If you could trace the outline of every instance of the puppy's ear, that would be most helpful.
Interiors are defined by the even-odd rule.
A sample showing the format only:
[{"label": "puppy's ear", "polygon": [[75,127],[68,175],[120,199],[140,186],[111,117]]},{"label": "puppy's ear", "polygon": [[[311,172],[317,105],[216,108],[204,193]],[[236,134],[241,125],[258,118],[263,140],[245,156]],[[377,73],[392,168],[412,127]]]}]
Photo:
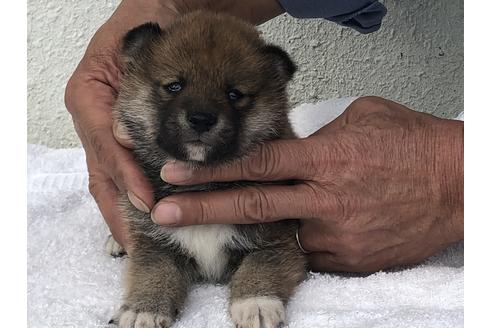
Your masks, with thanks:
[{"label": "puppy's ear", "polygon": [[277,46],[273,45],[265,45],[262,50],[265,55],[268,59],[272,65],[279,77],[283,79],[286,83],[291,80],[294,74],[297,70],[296,66],[289,56],[284,50]]},{"label": "puppy's ear", "polygon": [[160,27],[157,23],[149,22],[134,28],[125,35],[123,39],[122,49],[122,53],[126,60],[134,59],[138,57],[145,52],[145,51],[151,43],[161,37],[164,33]]}]

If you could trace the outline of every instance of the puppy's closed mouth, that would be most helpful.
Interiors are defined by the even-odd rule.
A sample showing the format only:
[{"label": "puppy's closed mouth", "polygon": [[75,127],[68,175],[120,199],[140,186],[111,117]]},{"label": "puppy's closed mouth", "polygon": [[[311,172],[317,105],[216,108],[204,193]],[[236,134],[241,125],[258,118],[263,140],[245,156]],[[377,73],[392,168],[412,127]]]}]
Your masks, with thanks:
[{"label": "puppy's closed mouth", "polygon": [[201,146],[206,146],[210,147],[213,146],[206,141],[201,139],[203,138],[198,138],[198,139],[189,140],[185,142],[186,145]]}]

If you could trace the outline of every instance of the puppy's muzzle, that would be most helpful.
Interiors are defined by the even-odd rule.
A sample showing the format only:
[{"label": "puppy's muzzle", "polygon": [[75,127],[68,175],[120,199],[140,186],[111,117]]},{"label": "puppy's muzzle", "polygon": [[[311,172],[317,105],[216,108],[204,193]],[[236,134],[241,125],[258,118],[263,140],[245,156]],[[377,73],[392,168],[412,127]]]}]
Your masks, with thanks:
[{"label": "puppy's muzzle", "polygon": [[188,124],[192,129],[198,133],[206,132],[213,128],[218,122],[218,117],[216,113],[206,112],[189,112],[186,117]]}]

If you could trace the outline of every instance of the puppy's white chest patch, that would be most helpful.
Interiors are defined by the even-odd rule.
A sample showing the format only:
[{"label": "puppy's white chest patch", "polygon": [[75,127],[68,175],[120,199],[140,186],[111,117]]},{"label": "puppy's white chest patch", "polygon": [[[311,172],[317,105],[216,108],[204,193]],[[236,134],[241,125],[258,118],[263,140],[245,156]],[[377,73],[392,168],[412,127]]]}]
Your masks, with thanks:
[{"label": "puppy's white chest patch", "polygon": [[238,245],[240,242],[236,231],[233,226],[229,225],[215,224],[217,225],[203,225],[174,228],[170,231],[170,237],[172,241],[177,243],[192,257],[196,260],[202,274],[206,277],[212,280],[219,280],[223,274],[229,259],[229,257],[226,251],[226,246],[239,247],[246,245]]}]

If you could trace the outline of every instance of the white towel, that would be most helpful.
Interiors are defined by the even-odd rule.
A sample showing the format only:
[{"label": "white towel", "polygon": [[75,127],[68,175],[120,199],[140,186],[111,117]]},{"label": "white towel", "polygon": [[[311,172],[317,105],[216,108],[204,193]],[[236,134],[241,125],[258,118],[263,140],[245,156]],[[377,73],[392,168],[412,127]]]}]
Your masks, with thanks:
[{"label": "white towel", "polygon": [[[52,150],[45,147],[29,145],[28,153],[28,325],[34,328],[74,327],[103,328],[120,304],[122,292],[121,275],[125,260],[112,258],[104,253],[104,244],[109,233],[97,208],[87,190],[87,177],[83,149]],[[367,327],[463,327],[463,243],[458,243],[420,265],[400,271],[380,272],[366,277],[332,274],[313,274],[300,286],[287,307],[287,328],[320,327],[346,328]],[[182,313],[174,328],[213,328],[232,327],[227,310],[227,287],[214,285],[202,285],[192,288]],[[296,108],[291,116],[297,133],[307,135],[338,115],[354,99],[339,99]]]}]

